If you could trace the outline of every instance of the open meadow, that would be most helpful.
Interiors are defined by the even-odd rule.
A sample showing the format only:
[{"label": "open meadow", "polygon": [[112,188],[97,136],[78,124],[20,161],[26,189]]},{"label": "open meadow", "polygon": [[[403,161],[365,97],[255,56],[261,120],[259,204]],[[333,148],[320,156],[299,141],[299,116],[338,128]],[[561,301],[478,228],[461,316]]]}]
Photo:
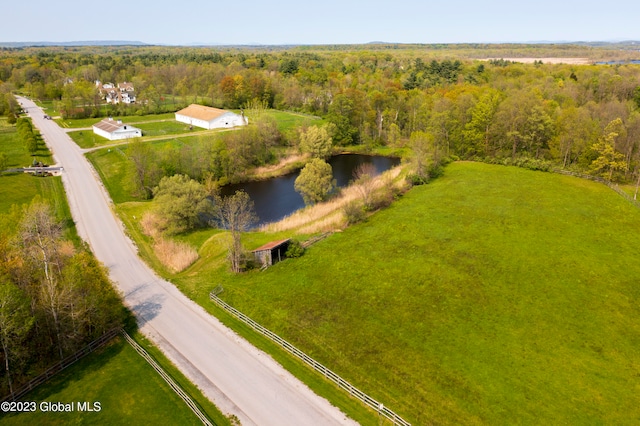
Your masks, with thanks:
[{"label": "open meadow", "polygon": [[[214,312],[207,292],[222,284],[224,300],[294,344],[414,424],[597,423],[622,424],[633,422],[640,414],[637,394],[640,360],[639,296],[637,251],[639,210],[604,185],[567,176],[475,163],[454,163],[447,167],[445,176],[426,186],[415,187],[390,208],[311,247],[301,259],[286,260],[262,272],[255,271],[237,275],[229,274],[225,259],[225,243],[218,232],[202,244],[203,233],[193,234],[201,259],[183,273],[171,278],[184,292]],[[246,242],[268,238],[254,234]]]}]

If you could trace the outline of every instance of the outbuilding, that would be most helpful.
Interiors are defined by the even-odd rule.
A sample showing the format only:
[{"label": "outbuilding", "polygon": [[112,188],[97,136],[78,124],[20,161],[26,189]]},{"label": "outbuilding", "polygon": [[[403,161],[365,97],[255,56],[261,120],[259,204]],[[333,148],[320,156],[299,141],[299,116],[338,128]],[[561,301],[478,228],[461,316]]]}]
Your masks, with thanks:
[{"label": "outbuilding", "polygon": [[125,124],[120,120],[115,120],[112,118],[107,118],[93,125],[93,132],[98,135],[106,138],[110,140],[118,140],[141,137],[142,133],[141,129]]},{"label": "outbuilding", "polygon": [[270,266],[284,259],[287,251],[289,247],[290,239],[283,240],[275,241],[266,244],[254,250],[253,251],[255,260],[264,267]]},{"label": "outbuilding", "polygon": [[239,114],[229,111],[196,104],[191,105],[175,113],[175,117],[176,121],[185,123],[194,126],[206,129],[227,128],[248,125],[248,120],[243,113]]}]

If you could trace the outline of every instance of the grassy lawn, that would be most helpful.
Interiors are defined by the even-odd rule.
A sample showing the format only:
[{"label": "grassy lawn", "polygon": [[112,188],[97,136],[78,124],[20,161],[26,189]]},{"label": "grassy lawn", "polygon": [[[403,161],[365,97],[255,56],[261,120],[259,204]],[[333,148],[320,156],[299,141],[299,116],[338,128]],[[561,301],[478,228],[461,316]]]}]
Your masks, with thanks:
[{"label": "grassy lawn", "polygon": [[[8,213],[12,205],[18,205],[29,204],[35,195],[39,195],[45,200],[54,194],[55,206],[67,206],[60,178],[46,177],[37,177],[22,173],[9,173],[0,175],[0,214]],[[44,144],[39,144],[36,156],[32,157],[26,150],[16,131],[15,126],[8,125],[4,117],[0,122],[0,151],[8,155],[8,168],[15,168],[29,166],[34,158],[45,163],[51,163],[52,159],[50,153]],[[59,217],[63,219],[64,213],[60,212]]]},{"label": "grassy lawn", "polygon": [[[157,424],[192,425],[202,424],[199,420],[161,377],[123,338],[117,337],[112,343],[88,356],[25,396],[21,401],[36,401],[38,409],[42,401],[67,403],[76,402],[100,402],[100,410],[92,412],[43,412],[25,413],[6,415],[1,422],[7,425],[35,425],[92,424],[110,425],[133,424]],[[200,396],[196,401],[203,411],[218,424],[222,425],[230,423],[212,404]],[[186,380],[173,369],[167,372],[183,386]],[[194,389],[189,389],[192,396]]]},{"label": "grassy lawn", "polygon": [[[117,116],[111,117],[115,120],[121,120],[125,123],[135,125],[152,121],[175,120],[175,113],[166,113],[164,114],[152,114],[141,116],[133,115],[135,116]],[[55,120],[62,128],[89,128],[104,118],[87,118],[85,119],[57,119]]]},{"label": "grassy lawn", "polygon": [[[216,234],[200,246],[200,259],[194,266],[172,279],[191,297],[212,311],[206,294],[218,284],[224,285],[223,299],[302,349],[415,424],[595,423],[628,424],[639,418],[640,333],[637,243],[640,239],[640,211],[604,185],[571,177],[475,163],[450,164],[444,177],[426,186],[414,188],[392,207],[371,217],[368,221],[316,244],[299,260],[288,260],[264,271],[233,276],[227,272],[224,238]],[[245,242],[248,247],[269,237],[251,233]]]},{"label": "grassy lawn", "polygon": [[[86,154],[88,159],[93,165],[101,177],[114,203],[118,204],[123,202],[136,201],[128,188],[126,175],[127,159],[126,155],[127,149],[127,145],[121,145],[116,147],[100,149]],[[198,136],[188,136],[179,138],[148,142],[160,153],[165,149],[172,148],[201,143],[202,138],[211,137],[207,135],[200,135]]]}]

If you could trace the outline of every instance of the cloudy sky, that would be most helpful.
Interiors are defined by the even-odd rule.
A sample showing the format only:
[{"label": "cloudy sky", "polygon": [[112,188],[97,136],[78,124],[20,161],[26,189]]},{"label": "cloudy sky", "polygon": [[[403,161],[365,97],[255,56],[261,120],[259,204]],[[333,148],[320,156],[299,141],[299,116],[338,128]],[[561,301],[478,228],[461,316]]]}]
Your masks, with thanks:
[{"label": "cloudy sky", "polygon": [[196,43],[209,44],[345,44],[377,41],[407,43],[523,42],[538,41],[587,41],[640,40],[640,0],[620,0],[613,2],[586,0],[541,0],[534,2],[495,0],[480,1],[474,0],[409,0],[383,1],[326,0],[317,2],[282,0],[274,2],[251,0],[227,1],[194,0],[169,2],[165,0],[143,2],[116,0],[98,3],[74,0],[55,2],[39,0],[22,0],[3,5],[0,29],[0,42],[31,41],[62,42],[96,40],[124,40],[158,44],[184,45]]}]

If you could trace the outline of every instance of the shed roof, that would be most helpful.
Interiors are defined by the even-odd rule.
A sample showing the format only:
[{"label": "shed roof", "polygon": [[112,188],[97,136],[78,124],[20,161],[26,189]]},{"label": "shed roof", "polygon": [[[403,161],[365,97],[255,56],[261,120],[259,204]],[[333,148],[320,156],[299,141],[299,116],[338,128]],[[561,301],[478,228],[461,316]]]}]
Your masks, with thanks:
[{"label": "shed roof", "polygon": [[290,241],[290,239],[283,239],[285,240],[281,240],[270,242],[254,250],[253,251],[253,252],[257,252],[262,251],[271,250],[285,243]]},{"label": "shed roof", "polygon": [[178,114],[205,121],[210,121],[230,111],[205,106],[196,104],[192,104],[187,107],[175,113]]},{"label": "shed roof", "polygon": [[111,119],[108,118],[104,119],[98,123],[94,124],[93,127],[95,127],[101,130],[111,133],[119,129],[125,125],[121,122]]}]

